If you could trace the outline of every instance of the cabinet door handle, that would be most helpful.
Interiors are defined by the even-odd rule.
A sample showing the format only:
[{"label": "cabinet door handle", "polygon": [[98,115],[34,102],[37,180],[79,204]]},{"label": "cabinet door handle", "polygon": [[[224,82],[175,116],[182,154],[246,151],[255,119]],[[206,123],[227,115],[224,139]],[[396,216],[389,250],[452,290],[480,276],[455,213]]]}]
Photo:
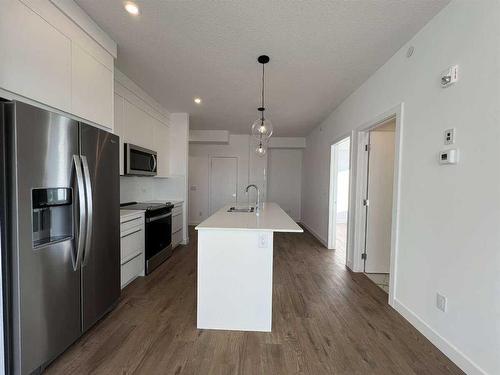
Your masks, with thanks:
[{"label": "cabinet door handle", "polygon": [[131,235],[139,232],[142,231],[142,228],[141,228],[126,234],[121,236],[121,238],[123,238],[127,237]]},{"label": "cabinet door handle", "polygon": [[135,217],[137,218],[130,219],[122,222],[119,224],[123,224],[137,220],[140,220],[140,217]]}]

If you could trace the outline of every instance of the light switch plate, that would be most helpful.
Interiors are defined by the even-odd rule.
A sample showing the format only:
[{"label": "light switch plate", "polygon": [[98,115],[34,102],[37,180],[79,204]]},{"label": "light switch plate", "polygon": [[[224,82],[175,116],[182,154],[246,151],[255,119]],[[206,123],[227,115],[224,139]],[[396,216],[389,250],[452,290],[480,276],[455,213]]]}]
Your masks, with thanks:
[{"label": "light switch plate", "polygon": [[447,306],[447,298],[439,293],[437,293],[436,296],[436,307],[443,312],[446,312]]},{"label": "light switch plate", "polygon": [[453,128],[445,130],[444,135],[444,144],[447,145],[451,145],[455,143],[455,130],[456,129]]}]

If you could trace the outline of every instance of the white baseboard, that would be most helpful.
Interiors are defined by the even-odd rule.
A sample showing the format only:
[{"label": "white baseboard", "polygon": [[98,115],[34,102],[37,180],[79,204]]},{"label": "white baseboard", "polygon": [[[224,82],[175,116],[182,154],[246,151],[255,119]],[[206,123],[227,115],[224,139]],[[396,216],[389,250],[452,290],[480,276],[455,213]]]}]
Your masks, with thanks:
[{"label": "white baseboard", "polygon": [[328,247],[327,241],[324,239],[317,233],[312,229],[305,223],[303,221],[299,223],[306,228],[316,239],[326,247]]},{"label": "white baseboard", "polygon": [[412,311],[395,298],[394,303],[394,308],[399,313],[430,341],[453,362],[468,375],[487,375],[487,372],[482,369],[456,347],[439,334],[420,318]]}]

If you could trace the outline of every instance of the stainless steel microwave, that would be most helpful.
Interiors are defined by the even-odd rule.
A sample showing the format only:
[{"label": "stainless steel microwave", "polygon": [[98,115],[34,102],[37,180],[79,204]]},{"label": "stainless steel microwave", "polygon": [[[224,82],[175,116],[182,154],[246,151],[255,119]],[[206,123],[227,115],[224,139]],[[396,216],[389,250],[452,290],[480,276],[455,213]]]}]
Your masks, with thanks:
[{"label": "stainless steel microwave", "polygon": [[125,175],[148,176],[156,176],[157,174],[158,161],[157,160],[157,152],[138,146],[129,143],[125,143],[125,157],[124,159],[125,163],[124,167]]}]

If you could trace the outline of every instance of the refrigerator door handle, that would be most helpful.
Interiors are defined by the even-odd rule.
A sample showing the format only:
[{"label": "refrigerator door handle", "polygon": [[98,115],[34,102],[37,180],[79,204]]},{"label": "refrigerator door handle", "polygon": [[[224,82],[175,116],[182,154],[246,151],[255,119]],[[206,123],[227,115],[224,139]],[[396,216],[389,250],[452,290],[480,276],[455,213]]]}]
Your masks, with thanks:
[{"label": "refrigerator door handle", "polygon": [[79,215],[79,227],[77,243],[77,250],[76,259],[73,265],[74,272],[76,271],[81,267],[82,257],[84,249],[86,233],[86,207],[85,190],[83,178],[82,167],[80,157],[77,155],[73,155],[73,160],[75,168],[78,191]]},{"label": "refrigerator door handle", "polygon": [[86,156],[82,155],[80,157],[82,161],[85,185],[86,196],[87,214],[86,232],[85,247],[83,258],[83,266],[86,266],[90,252],[92,240],[93,214],[93,197],[91,179],[87,160]]}]

